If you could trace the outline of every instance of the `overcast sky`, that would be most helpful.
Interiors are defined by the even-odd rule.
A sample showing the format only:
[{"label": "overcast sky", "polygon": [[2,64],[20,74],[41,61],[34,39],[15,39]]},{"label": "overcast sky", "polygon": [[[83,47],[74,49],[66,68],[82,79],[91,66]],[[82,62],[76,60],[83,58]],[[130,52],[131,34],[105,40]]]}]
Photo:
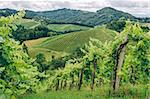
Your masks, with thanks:
[{"label": "overcast sky", "polygon": [[112,7],[117,9],[120,10],[127,12],[139,17],[150,17],[150,0],[0,0],[0,8],[10,8],[19,10],[22,9],[26,9],[30,10],[39,11],[51,10],[63,8],[79,9],[81,10],[92,11],[92,12],[100,9],[106,7]]}]

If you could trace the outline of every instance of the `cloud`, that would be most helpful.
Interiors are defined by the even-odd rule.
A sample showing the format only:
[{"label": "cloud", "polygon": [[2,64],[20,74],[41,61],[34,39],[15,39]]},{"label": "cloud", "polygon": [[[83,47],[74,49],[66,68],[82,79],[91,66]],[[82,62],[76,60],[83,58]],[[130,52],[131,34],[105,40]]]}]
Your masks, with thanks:
[{"label": "cloud", "polygon": [[150,7],[150,0],[107,0],[107,2],[111,5],[115,7],[125,7],[132,8],[137,7],[142,8],[146,8]]},{"label": "cloud", "polygon": [[91,11],[95,11],[100,9],[104,7],[108,7],[108,6],[116,8],[116,9],[131,13],[132,14],[136,16],[145,16],[150,17],[150,0],[31,0],[13,0],[9,1],[9,0],[2,1],[0,0],[0,8],[9,8],[21,10],[19,9],[25,9],[37,11],[53,10],[55,9],[66,8],[77,9]]}]

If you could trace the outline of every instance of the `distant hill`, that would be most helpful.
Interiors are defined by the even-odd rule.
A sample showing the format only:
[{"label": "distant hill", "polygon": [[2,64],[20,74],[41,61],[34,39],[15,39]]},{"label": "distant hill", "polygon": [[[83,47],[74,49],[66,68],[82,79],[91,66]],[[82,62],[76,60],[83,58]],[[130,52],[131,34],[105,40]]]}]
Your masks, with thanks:
[{"label": "distant hill", "polygon": [[[26,10],[26,18],[36,18],[43,19],[47,20],[52,23],[70,23],[81,24],[85,25],[92,26],[100,25],[108,23],[112,21],[119,20],[117,19],[123,18],[132,20],[136,21],[138,20],[142,22],[150,22],[150,18],[137,18],[134,16],[128,13],[123,12],[110,7],[106,7],[104,8],[99,10],[95,12],[84,11],[80,10],[66,9],[66,8],[55,10],[49,11],[45,11],[37,12]],[[0,16],[7,16],[9,15],[17,12],[16,10],[6,9],[1,9],[0,12]]]},{"label": "distant hill", "polygon": [[93,26],[105,24],[115,20],[117,20],[123,17],[126,19],[136,20],[136,17],[135,17],[130,14],[122,12],[110,7],[106,7],[102,9],[97,11],[98,12],[91,12],[78,10],[66,9],[67,8],[50,11],[47,11],[32,13],[27,11],[26,17],[28,18],[41,17],[50,19],[52,22],[73,23],[83,24],[86,25]]},{"label": "distant hill", "polygon": [[5,8],[7,9],[0,9],[0,16],[6,16],[4,17],[17,13],[18,11],[11,9]]}]

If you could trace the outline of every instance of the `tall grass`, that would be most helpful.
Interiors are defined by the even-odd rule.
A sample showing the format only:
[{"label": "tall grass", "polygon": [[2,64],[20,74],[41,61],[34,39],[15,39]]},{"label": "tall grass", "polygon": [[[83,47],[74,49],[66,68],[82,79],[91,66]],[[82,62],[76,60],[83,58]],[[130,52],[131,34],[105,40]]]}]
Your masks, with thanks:
[{"label": "tall grass", "polygon": [[119,93],[113,94],[113,93],[110,87],[106,86],[108,87],[101,87],[97,88],[94,90],[90,90],[90,88],[83,88],[79,91],[78,91],[75,89],[71,90],[67,90],[51,91],[42,93],[34,94],[30,94],[24,95],[17,97],[20,99],[149,99],[150,97],[150,90],[148,86],[144,85],[139,85],[137,86],[127,86],[121,87],[119,91],[117,92]]}]

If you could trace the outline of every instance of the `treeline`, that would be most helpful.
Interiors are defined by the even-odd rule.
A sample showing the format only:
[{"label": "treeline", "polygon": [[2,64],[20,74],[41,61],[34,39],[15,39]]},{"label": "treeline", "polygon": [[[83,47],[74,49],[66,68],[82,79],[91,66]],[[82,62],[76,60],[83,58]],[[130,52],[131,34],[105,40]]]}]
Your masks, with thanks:
[{"label": "treeline", "polygon": [[[46,23],[47,24],[72,24],[77,25],[84,26],[92,28],[96,25],[85,24],[83,23],[71,22],[63,22],[59,21],[61,22],[53,20],[46,18],[42,18],[42,22]],[[37,20],[38,21],[41,19]],[[35,20],[36,20],[36,19],[35,18]]]},{"label": "treeline", "polygon": [[[47,61],[44,53],[37,53],[35,59],[36,59],[33,64],[35,66],[39,69],[37,70],[42,73],[42,72],[46,72],[50,70],[54,70],[61,69],[65,68],[65,66],[68,60],[69,61],[71,59],[80,58],[84,56],[84,54],[80,49],[82,48],[76,48],[73,52],[68,55],[65,55],[67,56],[57,58],[55,55],[52,55],[51,60],[48,60],[47,58]],[[24,52],[28,53],[28,49],[24,44],[23,49],[24,47]]]},{"label": "treeline", "polygon": [[[40,26],[36,27],[33,29],[27,29],[23,26],[20,25],[16,27],[18,28],[12,32],[13,37],[18,40],[20,41],[31,40],[29,39],[34,39],[42,37],[46,37],[49,36],[48,31],[49,33],[49,29],[48,28],[44,26]],[[53,35],[52,33],[51,35]]]},{"label": "treeline", "polygon": [[[111,23],[106,24],[106,26],[109,30],[110,29],[114,30],[120,33],[122,30],[123,32],[123,28],[124,29],[126,24],[126,20],[124,20],[120,19],[120,20],[109,22]],[[146,26],[142,25],[141,24],[141,28],[142,28],[144,32],[149,32],[150,30],[150,28]]]},{"label": "treeline", "polygon": [[145,23],[150,23],[150,18],[146,17],[147,18],[137,18],[140,22]]},{"label": "treeline", "polygon": [[6,16],[4,17],[9,16],[13,14],[17,13],[17,11],[15,10],[10,9],[6,8],[8,9],[0,9],[0,16]]},{"label": "treeline", "polygon": [[21,25],[18,25],[16,30],[13,31],[12,34],[14,38],[20,41],[31,40],[31,39],[35,39],[43,37],[50,37],[58,35],[63,34],[74,32],[82,31],[82,29],[75,30],[71,30],[59,31],[52,30],[48,28],[48,27],[44,25],[40,25],[32,29],[28,29]]}]

